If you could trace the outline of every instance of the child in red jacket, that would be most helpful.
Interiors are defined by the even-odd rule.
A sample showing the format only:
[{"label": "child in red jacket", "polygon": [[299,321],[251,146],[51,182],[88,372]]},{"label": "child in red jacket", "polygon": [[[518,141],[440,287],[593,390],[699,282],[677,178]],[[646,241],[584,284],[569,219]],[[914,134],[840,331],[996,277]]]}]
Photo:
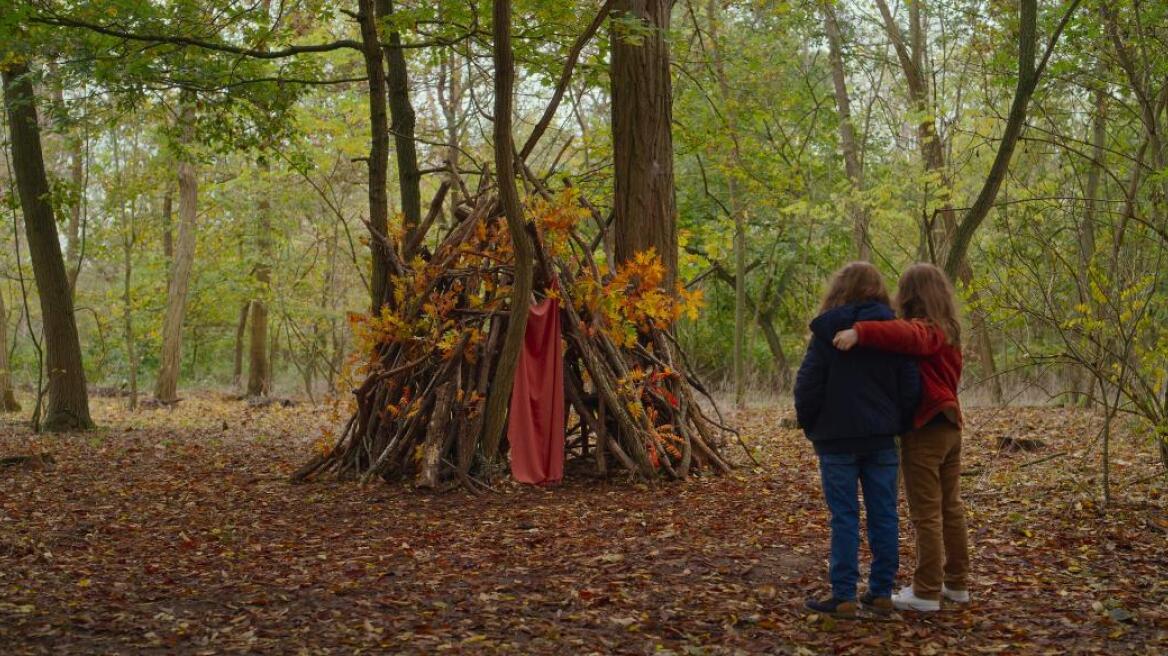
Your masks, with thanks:
[{"label": "child in red jacket", "polygon": [[901,458],[904,486],[917,542],[917,564],[912,584],[893,596],[892,603],[899,610],[938,611],[941,598],[960,603],[968,602],[967,580],[969,565],[965,514],[960,492],[962,416],[957,394],[962,368],[961,337],[952,285],[938,268],[930,264],[918,264],[909,268],[900,279],[896,302],[900,320],[856,323],[851,329],[838,332],[832,343],[844,352],[857,345],[919,357],[923,392],[913,423],[914,429],[901,437]]}]

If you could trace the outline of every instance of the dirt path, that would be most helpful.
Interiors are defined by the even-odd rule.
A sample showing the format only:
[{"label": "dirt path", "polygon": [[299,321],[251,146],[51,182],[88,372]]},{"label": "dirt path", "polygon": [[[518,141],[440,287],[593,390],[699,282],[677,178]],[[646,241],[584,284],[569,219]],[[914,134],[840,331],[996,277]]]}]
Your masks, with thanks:
[{"label": "dirt path", "polygon": [[[1058,409],[973,412],[967,481],[975,571],[974,605],[927,618],[907,617],[884,623],[826,621],[802,610],[804,596],[825,591],[826,518],[811,452],[796,431],[778,428],[781,411],[755,410],[742,419],[769,468],[720,479],[659,486],[573,482],[548,490],[505,486],[495,496],[420,495],[396,486],[325,483],[289,487],[283,477],[304,460],[316,435],[312,412],[304,407],[260,409],[198,397],[175,409],[126,415],[104,400],[98,409],[101,432],[36,440],[12,423],[0,424],[0,456],[40,449],[54,454],[56,465],[25,464],[0,469],[0,649],[4,654],[175,653],[679,653],[1163,653],[1168,650],[1168,489],[1163,477],[1133,484],[1157,472],[1151,448],[1131,438],[1117,446],[1115,479],[1120,503],[1106,516],[1094,509],[1093,460],[1083,458],[1094,434],[1090,416]],[[1006,434],[1046,441],[1036,453],[998,454],[995,438]],[[911,530],[904,526],[902,560],[912,563]]]}]

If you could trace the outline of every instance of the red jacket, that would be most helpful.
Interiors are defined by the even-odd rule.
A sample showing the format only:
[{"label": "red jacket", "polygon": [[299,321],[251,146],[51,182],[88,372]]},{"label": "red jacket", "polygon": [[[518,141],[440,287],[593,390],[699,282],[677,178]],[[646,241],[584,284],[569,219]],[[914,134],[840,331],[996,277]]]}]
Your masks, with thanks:
[{"label": "red jacket", "polygon": [[855,324],[859,345],[918,357],[922,384],[921,402],[916,411],[913,422],[914,428],[922,427],[942,411],[961,426],[962,420],[957,392],[962,370],[962,355],[960,350],[949,343],[943,331],[931,324],[923,321],[898,319],[890,321],[862,321]]}]

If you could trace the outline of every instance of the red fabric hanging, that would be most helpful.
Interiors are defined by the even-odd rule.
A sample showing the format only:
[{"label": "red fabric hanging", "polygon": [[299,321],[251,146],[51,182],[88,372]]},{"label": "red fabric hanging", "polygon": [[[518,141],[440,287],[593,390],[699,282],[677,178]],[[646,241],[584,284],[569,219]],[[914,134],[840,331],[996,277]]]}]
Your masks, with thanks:
[{"label": "red fabric hanging", "polygon": [[564,422],[564,387],[559,305],[558,300],[549,298],[530,308],[524,338],[524,344],[518,360],[510,403],[508,431],[512,476],[520,482],[541,485],[558,482],[563,478],[565,429]]}]

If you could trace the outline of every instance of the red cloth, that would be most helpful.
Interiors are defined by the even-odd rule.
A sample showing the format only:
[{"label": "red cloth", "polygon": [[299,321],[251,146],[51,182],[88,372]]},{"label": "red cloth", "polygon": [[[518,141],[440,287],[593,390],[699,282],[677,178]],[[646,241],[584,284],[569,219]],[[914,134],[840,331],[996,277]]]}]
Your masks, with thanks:
[{"label": "red cloth", "polygon": [[918,320],[901,320],[887,321],[861,321],[854,325],[860,345],[907,355],[917,356],[922,380],[922,398],[914,417],[914,428],[919,428],[942,411],[961,426],[962,420],[957,392],[963,365],[961,351],[949,343],[943,331],[930,323]]},{"label": "red cloth", "polygon": [[517,364],[510,403],[508,434],[512,475],[517,481],[540,485],[558,482],[563,478],[565,434],[563,360],[558,299],[549,298],[530,308],[523,346]]}]

